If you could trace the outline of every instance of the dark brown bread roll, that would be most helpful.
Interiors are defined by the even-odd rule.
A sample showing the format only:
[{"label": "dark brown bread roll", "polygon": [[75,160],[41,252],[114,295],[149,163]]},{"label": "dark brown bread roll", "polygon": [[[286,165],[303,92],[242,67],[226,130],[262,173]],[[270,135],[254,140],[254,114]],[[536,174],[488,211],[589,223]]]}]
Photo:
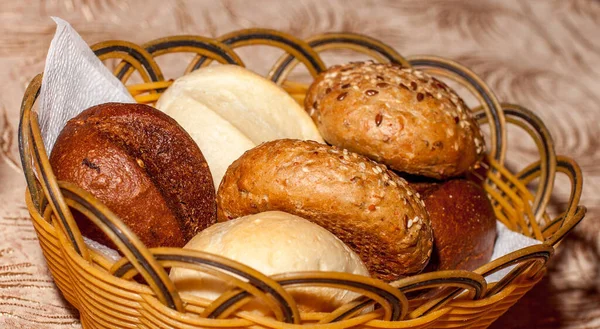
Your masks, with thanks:
[{"label": "dark brown bread roll", "polygon": [[[107,103],[89,108],[69,121],[59,136],[51,154],[50,161],[57,179],[72,182],[91,193],[105,204],[125,222],[147,247],[169,246],[181,247],[201,230],[216,222],[216,212],[215,193],[209,168],[200,150],[188,134],[172,119],[163,113],[149,106],[138,104]],[[75,216],[83,235],[104,244],[113,246],[105,235],[86,219]]]},{"label": "dark brown bread roll", "polygon": [[423,197],[433,230],[434,240],[434,249],[432,257],[427,270],[447,270],[454,269],[473,270],[485,264],[489,261],[493,251],[496,235],[496,219],[494,210],[483,188],[469,180],[457,179],[442,183],[429,183],[428,187],[423,190]]},{"label": "dark brown bread roll", "polygon": [[314,142],[287,139],[264,143],[248,151],[228,168],[217,193],[218,217],[221,221],[272,210],[282,211],[306,218],[329,230],[355,251],[365,263],[371,274],[383,280],[395,280],[402,276],[420,272],[427,264],[432,248],[432,234],[428,217],[422,202],[406,182],[385,167],[355,153]]},{"label": "dark brown bread roll", "polygon": [[324,139],[329,143],[369,157],[399,171],[436,178],[446,178],[460,175],[476,165],[484,153],[484,142],[480,130],[469,109],[457,94],[442,82],[420,71],[395,65],[366,62],[333,67],[319,75],[309,89],[305,102],[305,108],[314,120]]}]

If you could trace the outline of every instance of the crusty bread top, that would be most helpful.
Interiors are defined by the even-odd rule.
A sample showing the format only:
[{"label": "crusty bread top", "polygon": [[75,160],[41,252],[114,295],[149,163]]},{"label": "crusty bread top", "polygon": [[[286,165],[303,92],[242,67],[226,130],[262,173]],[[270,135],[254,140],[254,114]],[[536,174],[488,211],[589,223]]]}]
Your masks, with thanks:
[{"label": "crusty bread top", "polygon": [[[199,148],[185,131],[169,116],[147,105],[138,104],[106,103],[89,108],[69,121],[59,136],[50,157],[50,162],[58,179],[70,181],[89,191],[107,205],[118,215],[123,218],[148,245],[155,247],[160,243],[171,246],[181,246],[204,228],[214,223],[216,219],[215,191],[208,166]],[[184,238],[174,242],[167,238],[176,233]],[[172,224],[173,216],[177,222]]]},{"label": "crusty bread top", "polygon": [[280,210],[300,216],[323,226],[351,247],[367,265],[371,274],[385,280],[394,280],[404,275],[417,273],[425,267],[431,253],[433,241],[429,220],[422,201],[406,182],[384,166],[355,153],[311,141],[277,140],[261,144],[247,152],[229,167],[217,193],[218,220],[222,221],[263,211]]},{"label": "crusty bread top", "polygon": [[370,157],[400,171],[437,178],[442,178],[460,175],[475,165],[485,151],[484,142],[478,125],[474,120],[470,110],[459,96],[444,83],[421,71],[390,64],[359,62],[331,68],[319,76],[312,85],[305,100],[305,108],[316,123],[325,140],[330,143]]},{"label": "crusty bread top", "polygon": [[440,270],[451,270],[456,269],[473,270],[487,263],[492,255],[496,237],[496,218],[494,209],[484,189],[475,183],[465,179],[455,179],[440,184],[432,185],[424,194],[424,200],[433,229],[435,244],[434,251],[429,268]]}]

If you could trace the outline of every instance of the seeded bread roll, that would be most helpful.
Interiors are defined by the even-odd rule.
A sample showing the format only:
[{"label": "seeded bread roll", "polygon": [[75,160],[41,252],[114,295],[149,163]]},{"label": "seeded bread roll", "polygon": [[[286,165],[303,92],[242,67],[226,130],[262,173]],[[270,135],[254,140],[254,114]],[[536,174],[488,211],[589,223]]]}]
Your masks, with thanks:
[{"label": "seeded bread roll", "polygon": [[442,82],[420,71],[391,64],[383,64],[367,62],[333,67],[320,75],[311,86],[305,100],[305,108],[314,120],[324,139],[329,143],[367,156],[396,170],[440,179],[460,175],[473,168],[484,153],[484,142],[480,130],[471,113],[460,97]]},{"label": "seeded bread roll", "polygon": [[[172,119],[163,113],[147,105],[108,103],[89,108],[68,122],[60,134],[50,156],[50,162],[57,179],[72,182],[91,193],[122,219],[147,247],[157,247],[162,246],[181,247],[203,229],[216,222],[215,192],[208,166],[200,150],[188,134]],[[103,232],[78,214],[76,220],[83,235],[100,243],[114,247]]]},{"label": "seeded bread roll", "polygon": [[248,151],[228,168],[217,194],[217,217],[221,221],[271,210],[284,211],[310,220],[329,230],[354,250],[366,264],[370,273],[381,279],[390,281],[408,275],[420,272],[426,265],[432,251],[432,234],[428,217],[421,200],[405,181],[381,165],[355,153],[310,141],[301,141],[288,139],[264,143]]},{"label": "seeded bread roll", "polygon": [[483,188],[473,182],[463,179],[456,179],[444,183],[432,184],[423,192],[423,197],[433,230],[434,238],[434,252],[427,270],[447,270],[454,269],[473,270],[487,263],[491,259],[496,237],[496,219],[494,210]]},{"label": "seeded bread roll", "polygon": [[[282,212],[272,211],[252,215],[213,225],[193,238],[184,248],[217,254],[242,263],[267,275],[304,271],[322,271],[345,272],[369,277],[367,269],[358,256],[335,236],[320,226],[297,216]],[[358,297],[358,294],[346,290],[318,287],[296,287],[288,290],[298,304],[299,310],[307,312],[330,312]],[[214,300],[233,287],[229,284],[206,274],[188,269],[174,268],[169,275],[180,293],[188,293],[211,300]],[[268,313],[264,305],[253,304],[249,309],[264,313]]]}]

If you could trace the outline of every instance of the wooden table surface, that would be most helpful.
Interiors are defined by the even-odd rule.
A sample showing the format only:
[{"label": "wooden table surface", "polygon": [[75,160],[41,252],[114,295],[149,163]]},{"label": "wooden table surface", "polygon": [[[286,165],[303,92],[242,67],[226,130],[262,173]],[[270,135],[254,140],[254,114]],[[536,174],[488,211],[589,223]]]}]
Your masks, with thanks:
[{"label": "wooden table surface", "polygon": [[[80,328],[77,314],[62,298],[49,275],[24,204],[24,180],[19,166],[16,133],[20,101],[28,81],[43,69],[45,56],[55,27],[49,16],[59,16],[71,22],[89,44],[110,39],[121,39],[141,43],[159,37],[180,34],[194,34],[215,37],[240,28],[261,27],[279,29],[303,38],[324,32],[343,31],[363,33],[383,40],[404,55],[433,54],[451,58],[469,66],[491,86],[501,101],[519,103],[535,111],[548,126],[555,140],[557,153],[575,158],[582,167],[585,179],[582,203],[590,209],[585,219],[562,245],[552,262],[547,277],[496,323],[492,328],[600,328],[600,208],[598,203],[600,186],[600,0],[550,0],[470,1],[466,0],[354,1],[346,0],[240,1],[90,0],[57,0],[37,1],[1,0],[0,6],[0,136],[0,328]],[[537,159],[535,148],[516,131],[509,130],[509,167],[516,170]],[[281,54],[263,47],[241,52],[248,67],[263,73]],[[557,179],[551,208],[556,212],[561,210],[569,192],[566,178]],[[168,76],[176,76],[181,70],[173,59],[164,58]],[[348,53],[325,56],[328,64],[350,60]]]}]

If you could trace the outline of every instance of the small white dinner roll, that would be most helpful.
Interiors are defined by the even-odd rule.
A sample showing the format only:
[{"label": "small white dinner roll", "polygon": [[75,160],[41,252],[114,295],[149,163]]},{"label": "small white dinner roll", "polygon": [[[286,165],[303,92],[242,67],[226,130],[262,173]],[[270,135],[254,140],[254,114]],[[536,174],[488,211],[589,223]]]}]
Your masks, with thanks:
[{"label": "small white dinner roll", "polygon": [[[300,271],[329,271],[353,273],[358,275],[369,276],[367,269],[356,253],[355,253],[333,234],[321,227],[300,217],[279,211],[270,211],[243,217],[216,224],[206,229],[193,238],[184,248],[203,251],[220,255],[247,265],[267,275]],[[298,304],[299,310],[328,312],[356,298],[359,294],[339,289],[316,287],[299,287],[288,289]],[[200,272],[186,269],[174,268],[171,272],[170,276],[181,294],[188,293],[211,300],[214,300],[232,287],[220,280]],[[267,315],[266,306],[254,303],[251,309]]]},{"label": "small white dinner roll", "polygon": [[316,126],[310,117],[300,105],[284,90],[271,81],[242,67],[234,65],[219,65],[199,69],[177,79],[163,94],[155,106],[176,120],[190,135],[196,141],[207,161],[217,189],[228,166],[247,150],[263,142],[287,138],[324,142]]}]

